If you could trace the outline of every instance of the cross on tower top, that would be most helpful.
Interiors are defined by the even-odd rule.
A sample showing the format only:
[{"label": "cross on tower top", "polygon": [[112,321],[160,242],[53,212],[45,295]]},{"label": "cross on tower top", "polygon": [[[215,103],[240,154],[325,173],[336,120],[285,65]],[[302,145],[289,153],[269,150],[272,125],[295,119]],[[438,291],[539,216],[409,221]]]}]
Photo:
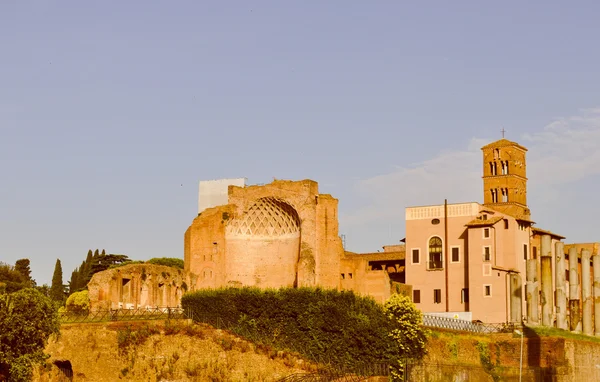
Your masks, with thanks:
[{"label": "cross on tower top", "polygon": [[501,131],[502,135],[502,138],[506,137],[505,136],[505,132],[506,132],[504,128],[503,127]]}]

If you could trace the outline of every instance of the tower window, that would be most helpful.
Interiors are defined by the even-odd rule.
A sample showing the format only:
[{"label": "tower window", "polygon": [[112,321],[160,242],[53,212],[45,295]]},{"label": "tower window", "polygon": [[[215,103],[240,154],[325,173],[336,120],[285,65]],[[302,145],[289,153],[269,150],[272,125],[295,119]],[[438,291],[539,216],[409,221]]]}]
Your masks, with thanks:
[{"label": "tower window", "polygon": [[489,238],[490,236],[490,229],[488,228],[484,228],[483,233],[483,237],[485,238]]},{"label": "tower window", "polygon": [[509,228],[509,223],[508,219],[503,219],[504,223],[504,228],[507,229]]},{"label": "tower window", "polygon": [[494,149],[494,159],[499,159],[500,157],[500,153],[499,149]]},{"label": "tower window", "polygon": [[492,295],[492,286],[490,285],[484,285],[484,296],[489,297]]},{"label": "tower window", "polygon": [[501,188],[502,196],[502,202],[504,203],[508,202],[508,190],[507,188],[503,188],[502,190]]},{"label": "tower window", "polygon": [[497,203],[498,201],[498,189],[493,189],[489,191],[491,191],[492,199],[492,203]]},{"label": "tower window", "polygon": [[524,260],[527,260],[528,256],[528,245],[526,244],[524,244],[523,247]]}]

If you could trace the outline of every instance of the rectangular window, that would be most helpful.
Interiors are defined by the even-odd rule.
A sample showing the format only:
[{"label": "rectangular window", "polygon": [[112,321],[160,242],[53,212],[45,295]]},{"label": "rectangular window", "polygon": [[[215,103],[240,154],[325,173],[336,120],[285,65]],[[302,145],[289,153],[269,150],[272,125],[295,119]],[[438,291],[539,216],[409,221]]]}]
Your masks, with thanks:
[{"label": "rectangular window", "polygon": [[420,303],[420,290],[413,290],[413,302],[416,303]]},{"label": "rectangular window", "polygon": [[492,286],[490,285],[484,285],[484,296],[486,297],[490,297],[492,294]]},{"label": "rectangular window", "polygon": [[434,303],[441,303],[441,289],[434,289]]},{"label": "rectangular window", "polygon": [[412,249],[412,263],[415,264],[419,264],[420,262],[420,250],[418,249]]},{"label": "rectangular window", "polygon": [[523,250],[524,260],[527,260],[528,258],[528,245],[526,244],[523,245]]},{"label": "rectangular window", "polygon": [[488,246],[483,247],[484,250],[483,255],[483,261],[489,262],[490,260],[491,262],[491,258],[490,247]]},{"label": "rectangular window", "polygon": [[567,268],[567,270],[565,270],[566,276],[565,274],[565,278],[566,282],[569,282],[570,276],[570,272]]},{"label": "rectangular window", "polygon": [[454,262],[459,262],[460,260],[460,255],[459,257],[460,249],[459,247],[452,247],[451,250],[451,261]]},{"label": "rectangular window", "polygon": [[490,229],[488,228],[484,228],[483,232],[484,238],[489,238],[490,236]]},{"label": "rectangular window", "polygon": [[461,291],[461,303],[468,303],[469,301],[469,289],[467,288],[463,288]]},{"label": "rectangular window", "polygon": [[537,259],[537,248],[535,245],[533,248],[532,246],[533,255],[533,259]]},{"label": "rectangular window", "polygon": [[509,223],[508,219],[504,219],[504,228],[507,229],[509,228]]}]

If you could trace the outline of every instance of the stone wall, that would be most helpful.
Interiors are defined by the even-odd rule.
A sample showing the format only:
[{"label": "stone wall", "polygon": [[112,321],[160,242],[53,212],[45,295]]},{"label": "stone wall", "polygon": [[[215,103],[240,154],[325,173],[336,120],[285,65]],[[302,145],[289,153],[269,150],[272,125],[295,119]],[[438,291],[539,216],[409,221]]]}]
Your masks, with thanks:
[{"label": "stone wall", "polygon": [[180,306],[181,297],[188,289],[185,275],[183,270],[165,266],[150,264],[131,264],[95,273],[88,285],[90,304],[90,310],[117,309],[176,307]]},{"label": "stone wall", "polygon": [[[436,332],[437,334],[429,339],[427,347],[428,354],[422,361],[410,367],[410,381],[416,381],[519,381],[521,353],[521,337],[515,334],[475,335]],[[600,343],[553,337],[540,337],[525,329],[528,336],[523,341],[523,353],[522,382],[555,381],[559,382],[576,381],[596,381],[600,380],[600,356]]]},{"label": "stone wall", "polygon": [[185,271],[196,276],[193,288],[209,288],[231,286],[285,287],[306,286],[316,286],[339,289],[340,285],[340,260],[343,255],[343,249],[338,230],[337,200],[328,194],[319,194],[317,182],[309,180],[296,181],[276,180],[269,184],[243,187],[229,186],[228,204],[204,210],[194,220],[186,232],[184,240]]}]

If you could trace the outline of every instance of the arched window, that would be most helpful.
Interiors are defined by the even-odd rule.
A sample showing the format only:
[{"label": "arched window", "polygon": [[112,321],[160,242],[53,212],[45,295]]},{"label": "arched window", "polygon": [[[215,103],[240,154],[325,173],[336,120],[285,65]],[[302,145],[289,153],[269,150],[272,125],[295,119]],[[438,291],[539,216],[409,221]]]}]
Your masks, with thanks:
[{"label": "arched window", "polygon": [[429,240],[429,269],[442,269],[442,241],[439,237],[435,236]]}]

